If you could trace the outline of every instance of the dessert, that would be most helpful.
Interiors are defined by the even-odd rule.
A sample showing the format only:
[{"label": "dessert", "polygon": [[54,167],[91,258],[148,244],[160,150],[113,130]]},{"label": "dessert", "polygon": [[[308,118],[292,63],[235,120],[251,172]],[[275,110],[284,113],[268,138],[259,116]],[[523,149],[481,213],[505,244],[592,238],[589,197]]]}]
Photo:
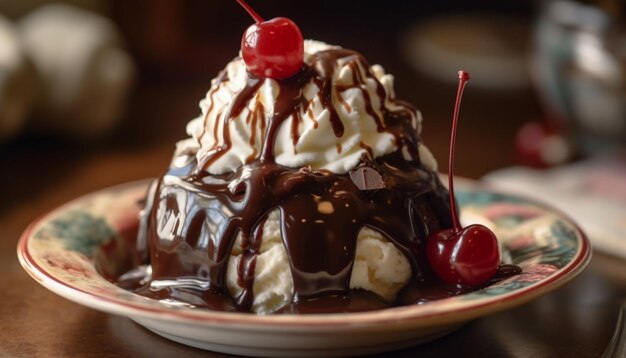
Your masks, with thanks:
[{"label": "dessert", "polygon": [[[499,265],[499,255],[490,253],[489,269],[480,271],[479,279],[458,270],[447,276],[434,269],[445,255],[427,247],[428,240],[445,245],[458,235],[485,243],[482,237],[462,232],[449,204],[453,202],[437,176],[437,163],[420,138],[422,117],[413,106],[395,98],[393,78],[377,65],[372,66],[357,52],[309,40],[296,44],[301,31],[288,19],[263,20],[254,12],[257,23],[243,35],[242,57],[237,57],[214,79],[206,96],[200,103],[202,114],[187,125],[188,138],[178,143],[169,170],[151,184],[140,223],[137,246],[144,263],[149,264],[144,276],[132,272],[119,278],[119,284],[147,297],[218,310],[266,313],[306,313],[367,311],[396,305],[415,304],[472,290],[492,279]],[[285,27],[290,46],[254,48],[268,36],[275,36],[272,26]],[[490,237],[484,247],[494,248]],[[276,55],[287,50],[287,58]]]}]

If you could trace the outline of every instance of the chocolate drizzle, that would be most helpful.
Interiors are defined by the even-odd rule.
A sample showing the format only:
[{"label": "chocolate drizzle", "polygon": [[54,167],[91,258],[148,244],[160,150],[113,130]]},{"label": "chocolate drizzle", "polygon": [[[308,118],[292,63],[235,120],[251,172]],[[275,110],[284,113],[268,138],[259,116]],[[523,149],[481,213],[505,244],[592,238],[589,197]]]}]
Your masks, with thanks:
[{"label": "chocolate drizzle", "polygon": [[[362,56],[350,50],[336,49],[316,53],[296,76],[278,81],[279,91],[272,115],[266,117],[261,103],[253,98],[264,81],[249,75],[246,85],[236,96],[226,111],[217,116],[223,122],[222,146],[215,145],[198,164],[194,155],[188,155],[186,165],[174,166],[151,186],[137,242],[147,264],[151,264],[152,275],[148,284],[137,288],[136,292],[154,298],[173,298],[211,309],[249,311],[253,301],[254,272],[265,220],[273,210],[280,211],[282,237],[290,262],[295,294],[294,300],[283,312],[320,312],[324,302],[334,306],[338,301],[353,302],[338,310],[363,310],[380,308],[382,300],[351,292],[349,285],[359,231],[366,226],[379,232],[398,247],[409,260],[413,271],[411,286],[416,289],[439,283],[428,266],[425,256],[425,240],[432,231],[452,226],[447,194],[436,174],[420,163],[417,148],[420,139],[411,124],[415,119],[415,108],[388,97]],[[333,88],[332,78],[338,59],[349,62],[353,72],[353,88],[359,88],[364,95],[366,111],[376,119],[377,129],[394,135],[398,150],[380,158],[372,159],[372,148],[361,142],[368,154],[363,156],[361,163],[381,179],[376,187],[362,191],[349,174],[339,175],[332,172],[282,166],[274,162],[274,145],[278,130],[292,114],[291,134],[295,149],[298,139],[298,128],[305,112],[312,120],[310,101],[303,96],[304,85],[313,80],[319,88],[318,97],[329,114],[334,134],[341,138],[345,127],[333,106],[332,98],[348,88]],[[237,171],[221,175],[210,175],[206,169],[232,146],[229,122],[252,101],[256,102],[245,121],[252,127],[251,144],[256,136],[255,128],[259,125],[263,142],[261,153],[253,153]],[[226,270],[231,251],[238,235],[241,239],[242,254],[237,270],[238,283],[243,292],[230,300],[225,281]],[[376,84],[381,103],[376,110],[368,93],[366,79]],[[385,100],[394,102],[400,109],[392,112],[385,105]],[[402,294],[403,303],[412,295]],[[362,78],[359,66],[364,70],[367,78]]]},{"label": "chocolate drizzle", "polygon": [[[257,78],[249,77],[247,78],[246,85],[242,90],[235,98],[224,115],[221,109],[217,117],[217,121],[221,120],[224,121],[222,128],[223,145],[219,146],[217,144],[217,140],[214,147],[210,149],[210,154],[205,156],[206,160],[198,167],[204,170],[214,162],[220,158],[230,150],[232,146],[232,143],[230,131],[230,120],[240,114],[243,109],[250,102],[260,86],[262,85],[263,81]],[[216,123],[214,137],[217,138],[217,128],[219,127]]]},{"label": "chocolate drizzle", "polygon": [[[207,171],[209,167],[228,152],[232,146],[230,122],[242,112],[251,102],[255,103],[248,113],[245,121],[251,128],[250,143],[255,149],[257,122],[263,128],[267,127],[267,131],[262,133],[262,148],[260,154],[255,151],[246,159],[247,164],[257,158],[262,161],[274,161],[273,151],[278,131],[290,115],[292,119],[290,132],[295,154],[296,154],[300,128],[305,113],[314,123],[314,129],[319,125],[312,111],[312,100],[308,100],[303,93],[303,88],[310,82],[314,82],[318,89],[316,96],[329,115],[329,121],[336,137],[341,138],[346,130],[333,102],[334,98],[348,113],[354,109],[341,97],[341,92],[354,88],[359,89],[364,100],[366,113],[373,118],[379,132],[390,132],[396,139],[396,143],[404,141],[415,151],[418,137],[405,139],[405,133],[411,133],[416,130],[410,124],[415,122],[414,118],[416,110],[410,104],[388,97],[383,86],[371,71],[368,62],[358,53],[344,48],[317,52],[312,56],[299,73],[292,77],[276,81],[279,88],[272,115],[265,116],[263,104],[254,98],[265,81],[248,73],[245,85],[234,97],[229,106],[218,111],[213,136],[217,143],[205,153],[197,171]],[[352,85],[333,85],[333,76],[341,60],[352,72]],[[209,112],[213,109],[213,97],[217,87],[229,80],[223,72],[209,94],[209,107],[203,124],[206,129]],[[379,102],[376,110],[367,86],[374,85]],[[386,100],[394,103],[401,109],[390,112],[385,105]],[[394,125],[386,125],[386,118],[401,117]],[[221,136],[222,144],[218,145],[218,128],[222,129]],[[205,133],[204,128],[199,141]],[[408,115],[410,120],[405,120]]]},{"label": "chocolate drizzle", "polygon": [[242,255],[238,267],[238,277],[237,284],[244,289],[243,290],[240,296],[235,299],[239,307],[251,307],[253,300],[253,291],[254,275],[256,264],[256,258],[259,253],[261,245],[263,231],[265,220],[262,220],[256,227],[253,235],[247,236],[242,236]]}]

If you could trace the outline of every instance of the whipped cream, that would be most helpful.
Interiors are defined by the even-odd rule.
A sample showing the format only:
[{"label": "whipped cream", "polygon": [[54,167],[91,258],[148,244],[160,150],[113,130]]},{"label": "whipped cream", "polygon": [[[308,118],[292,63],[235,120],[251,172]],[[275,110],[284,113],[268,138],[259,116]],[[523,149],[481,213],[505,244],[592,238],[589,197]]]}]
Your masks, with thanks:
[{"label": "whipped cream", "polygon": [[[303,95],[308,102],[308,106],[301,106],[300,113],[290,114],[281,125],[277,132],[273,150],[275,163],[294,168],[308,166],[316,170],[325,169],[337,174],[344,174],[357,166],[363,156],[379,157],[397,150],[396,140],[391,133],[377,130],[376,119],[366,110],[367,96],[376,115],[382,117],[380,110],[381,102],[388,111],[407,110],[394,102],[393,76],[385,73],[381,66],[375,65],[368,69],[352,57],[337,58],[333,73],[331,103],[344,128],[342,135],[336,136],[331,121],[331,113],[324,105],[318,93],[320,89],[313,79],[303,86]],[[244,164],[260,157],[264,140],[263,136],[268,125],[267,120],[272,117],[279,92],[279,84],[273,79],[262,79],[252,98],[240,112],[228,120],[224,118],[233,104],[236,97],[245,88],[248,77],[244,63],[239,56],[227,65],[224,73],[212,81],[212,85],[206,96],[200,103],[202,113],[188,124],[187,131],[191,138],[179,142],[177,152],[194,152],[200,164],[206,158],[214,155],[216,150],[225,147],[224,126],[229,125],[230,144],[226,151],[204,169],[213,174],[222,174],[235,171]],[[304,44],[304,62],[310,64],[315,53],[338,47],[307,39]],[[419,154],[424,164],[431,169],[436,169],[436,163],[427,148],[420,143]],[[421,130],[421,116],[418,111],[412,115],[411,125],[418,134]],[[364,80],[364,86],[357,88],[353,86],[353,73],[356,69]],[[384,89],[384,99],[378,94],[378,81]],[[367,75],[369,70],[376,79]],[[294,127],[297,134],[294,141]]]}]

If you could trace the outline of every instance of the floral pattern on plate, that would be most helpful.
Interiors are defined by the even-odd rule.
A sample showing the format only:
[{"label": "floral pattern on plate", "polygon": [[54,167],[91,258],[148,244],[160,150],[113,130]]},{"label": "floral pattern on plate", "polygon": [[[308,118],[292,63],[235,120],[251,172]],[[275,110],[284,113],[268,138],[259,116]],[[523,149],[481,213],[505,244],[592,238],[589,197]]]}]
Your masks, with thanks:
[{"label": "floral pattern on plate", "polygon": [[524,269],[522,273],[475,292],[464,295],[462,299],[478,299],[483,296],[492,296],[514,291],[541,281],[550,276],[570,263],[580,248],[577,230],[573,225],[551,209],[539,204],[517,197],[485,190],[474,190],[470,191],[460,191],[457,197],[464,213],[474,217],[480,217],[479,222],[490,227],[496,233],[512,263],[517,265]]}]

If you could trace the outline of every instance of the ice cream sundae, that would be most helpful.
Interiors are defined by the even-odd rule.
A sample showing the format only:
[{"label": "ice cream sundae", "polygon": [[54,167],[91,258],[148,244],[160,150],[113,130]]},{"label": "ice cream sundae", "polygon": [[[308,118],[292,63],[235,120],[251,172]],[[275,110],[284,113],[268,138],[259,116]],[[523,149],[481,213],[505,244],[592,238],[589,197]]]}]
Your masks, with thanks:
[{"label": "ice cream sundae", "polygon": [[[303,313],[364,311],[398,305],[417,304],[475,289],[493,278],[500,262],[495,237],[483,238],[461,230],[449,204],[455,205],[437,176],[437,163],[420,138],[422,117],[413,106],[396,98],[392,76],[354,51],[316,41],[303,40],[297,25],[284,17],[266,21],[249,9],[257,22],[244,34],[241,53],[214,79],[205,98],[200,102],[201,114],[187,125],[188,138],[178,142],[169,170],[151,184],[141,217],[137,245],[146,269],[145,276],[124,275],[117,281],[139,294],[161,300],[217,310],[267,313]],[[464,267],[456,266],[448,244],[478,239],[482,251],[465,257]],[[472,259],[483,266],[472,272]]]}]

